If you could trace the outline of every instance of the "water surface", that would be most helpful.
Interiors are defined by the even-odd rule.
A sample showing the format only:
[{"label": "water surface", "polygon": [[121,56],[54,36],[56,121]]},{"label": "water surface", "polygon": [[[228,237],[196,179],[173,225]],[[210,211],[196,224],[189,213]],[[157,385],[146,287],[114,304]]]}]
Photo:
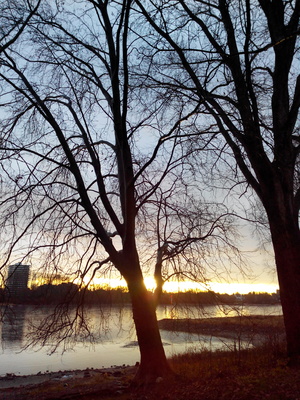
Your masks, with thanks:
[{"label": "water surface", "polygon": [[[42,346],[37,346],[24,349],[30,338],[28,334],[33,324],[37,326],[52,310],[50,307],[36,308],[32,306],[11,306],[5,316],[1,325],[0,375],[11,373],[19,375],[35,374],[39,372],[93,368],[109,367],[115,365],[132,365],[139,360],[139,354],[130,306],[96,307],[89,308],[87,313],[88,325],[93,337],[92,342],[82,337],[71,338],[67,345],[60,344],[52,354],[54,342],[50,339]],[[241,314],[250,315],[282,315],[281,305],[269,306],[240,305],[235,307],[207,306],[201,308],[194,306],[162,306],[158,308],[157,313],[158,319],[169,318],[186,318],[227,317]],[[181,332],[172,332],[161,330],[161,334],[167,356],[169,356],[187,351],[206,348],[214,350],[221,348],[232,348],[234,344],[230,339],[213,337]],[[244,342],[245,346],[250,345]]]}]

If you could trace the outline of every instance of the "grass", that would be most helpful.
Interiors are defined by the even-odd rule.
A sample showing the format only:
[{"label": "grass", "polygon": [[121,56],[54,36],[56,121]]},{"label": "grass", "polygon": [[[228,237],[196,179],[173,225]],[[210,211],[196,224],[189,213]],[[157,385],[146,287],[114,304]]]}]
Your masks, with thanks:
[{"label": "grass", "polygon": [[[284,355],[284,346],[280,343],[272,341],[260,347],[241,351],[226,351],[191,353],[177,356],[172,358],[171,363],[177,377],[174,382],[157,385],[152,391],[151,395],[147,394],[147,400],[161,399],[192,400],[215,400],[219,399],[228,400],[253,400],[257,399],[286,400],[293,400],[300,399],[300,368],[291,369],[287,365],[287,360]],[[135,395],[126,399],[140,399],[140,392]]]},{"label": "grass", "polygon": [[[118,389],[119,384],[128,384],[134,375],[125,375],[117,379],[110,376],[93,377],[83,383],[73,383],[68,389],[58,385],[51,392],[47,389],[47,396],[43,396],[42,390],[47,388],[42,388],[36,397],[29,397],[35,399],[94,400],[208,400],[259,400],[263,399],[278,400],[300,400],[300,368],[288,368],[283,343],[271,341],[263,346],[251,349],[238,351],[219,351],[215,352],[203,351],[199,353],[193,352],[173,357],[170,361],[176,377],[145,387],[130,387],[126,389]],[[56,393],[55,397],[48,395]]]}]

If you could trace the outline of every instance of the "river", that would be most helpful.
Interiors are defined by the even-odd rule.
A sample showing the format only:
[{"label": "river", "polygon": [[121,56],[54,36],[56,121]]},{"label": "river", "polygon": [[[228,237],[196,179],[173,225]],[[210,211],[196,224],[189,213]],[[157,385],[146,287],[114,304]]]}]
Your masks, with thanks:
[{"label": "river", "polygon": [[[65,350],[62,344],[52,353],[54,343],[50,340],[42,346],[31,347],[24,349],[27,343],[30,326],[39,323],[49,312],[50,308],[46,307],[37,309],[32,306],[19,306],[12,306],[1,324],[0,377],[8,374],[23,375],[79,369],[110,367],[116,365],[132,365],[139,361],[139,353],[132,319],[130,306],[92,307],[88,309],[88,314],[89,327],[94,337],[93,342],[81,339],[69,342]],[[193,306],[160,306],[157,311],[158,319],[169,318],[187,318],[226,317],[240,314],[251,315],[282,315],[281,305],[241,305],[236,307],[222,306],[207,306],[200,308]],[[181,332],[172,332],[161,330],[161,334],[167,356],[181,353],[189,350],[232,348],[233,344],[230,339],[211,337]]]}]

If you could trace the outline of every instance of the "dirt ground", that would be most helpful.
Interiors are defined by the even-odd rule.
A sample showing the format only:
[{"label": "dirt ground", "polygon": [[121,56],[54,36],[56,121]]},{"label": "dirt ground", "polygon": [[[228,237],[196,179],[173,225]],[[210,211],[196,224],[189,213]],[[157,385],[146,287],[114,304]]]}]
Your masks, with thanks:
[{"label": "dirt ground", "polygon": [[[0,400],[7,400],[201,400],[260,400],[264,399],[275,400],[300,400],[300,369],[290,369],[283,365],[275,365],[271,368],[265,368],[259,364],[256,370],[246,370],[242,368],[238,371],[221,367],[217,369],[213,368],[209,375],[199,373],[195,376],[187,376],[183,373],[170,380],[161,380],[146,387],[136,387],[130,385],[135,372],[135,367],[126,368],[108,372],[96,371],[74,372],[72,377],[65,375],[56,378],[52,377],[44,382],[27,384],[24,386],[5,388],[0,389]],[[193,361],[189,364],[194,370],[198,368]]]},{"label": "dirt ground", "polygon": [[97,370],[92,369],[83,371],[70,371],[24,376],[7,376],[0,379],[0,400],[42,400],[91,398],[87,396],[93,395],[98,396],[94,398],[107,398],[102,396],[118,396],[128,389],[131,382],[136,372],[137,367],[118,367],[114,368]]}]

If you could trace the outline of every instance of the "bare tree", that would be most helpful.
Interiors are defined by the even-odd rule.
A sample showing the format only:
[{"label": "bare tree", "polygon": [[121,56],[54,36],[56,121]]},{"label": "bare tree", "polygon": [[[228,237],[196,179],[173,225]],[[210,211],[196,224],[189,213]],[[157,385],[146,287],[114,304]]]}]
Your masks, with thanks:
[{"label": "bare tree", "polygon": [[3,1],[0,6],[1,17],[0,36],[0,52],[4,51],[10,47],[20,36],[28,24],[33,15],[36,13],[40,4],[40,0],[38,0],[32,4],[28,0],[20,1],[12,0],[14,1]]},{"label": "bare tree", "polygon": [[[151,380],[170,373],[159,333],[155,310],[164,280],[172,274],[199,274],[204,249],[209,249],[203,241],[211,238],[211,247],[217,245],[227,251],[232,233],[230,229],[232,218],[225,208],[208,207],[200,213],[201,199],[185,175],[180,135],[175,134],[178,124],[162,124],[161,111],[165,109],[165,99],[158,101],[154,107],[145,107],[136,90],[133,69],[138,59],[138,46],[141,36],[130,29],[131,1],[91,1],[66,2],[61,9],[51,2],[41,2],[39,12],[31,19],[29,35],[23,35],[1,54],[1,71],[3,108],[5,115],[1,127],[5,139],[1,145],[2,190],[1,207],[1,247],[5,256],[3,267],[13,258],[24,259],[66,275],[67,271],[80,282],[82,290],[95,276],[113,265],[126,280],[131,298],[133,315],[142,360],[136,379]],[[144,283],[143,264],[150,265],[158,285],[155,296],[147,291]],[[81,315],[69,316],[67,327],[68,333]],[[47,333],[56,333],[59,327],[52,319]],[[153,246],[148,253],[143,242],[150,237]],[[193,192],[193,199],[189,192],[189,187]]]},{"label": "bare tree", "polygon": [[187,2],[179,0],[170,3],[162,1],[136,2],[151,27],[145,35],[145,57],[151,58],[151,62],[157,65],[156,73],[152,79],[152,85],[163,87],[176,102],[180,101],[179,93],[185,104],[185,108],[194,109],[198,119],[197,124],[202,140],[216,138],[215,147],[220,159],[230,162],[228,155],[232,156],[239,170],[239,174],[233,169],[237,182],[241,174],[259,198],[267,215],[274,250],[287,338],[287,350],[292,363],[300,362],[300,245],[299,220],[300,194],[299,153],[300,146],[299,127],[300,88],[299,63],[299,30],[300,4],[298,0],[286,2],[281,0],[233,1],[228,0]]},{"label": "bare tree", "polygon": [[[40,2],[39,0],[36,2],[31,4],[31,3],[25,0],[24,2],[16,1],[3,1],[0,6],[1,21],[0,26],[0,54],[5,51],[16,42],[27,26],[30,20],[38,9]],[[0,141],[3,141],[3,134],[1,131],[0,137]],[[3,282],[5,278],[1,271],[1,276]]]}]

